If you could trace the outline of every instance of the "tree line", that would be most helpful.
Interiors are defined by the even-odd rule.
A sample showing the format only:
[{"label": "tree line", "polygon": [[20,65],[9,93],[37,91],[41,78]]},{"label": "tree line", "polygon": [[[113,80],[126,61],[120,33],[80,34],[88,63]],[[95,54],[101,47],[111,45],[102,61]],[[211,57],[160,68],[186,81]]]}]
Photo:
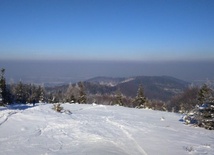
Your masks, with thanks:
[{"label": "tree line", "polygon": [[102,93],[91,94],[87,92],[84,82],[79,82],[75,84],[71,84],[65,89],[56,89],[58,90],[46,88],[41,85],[27,84],[20,82],[13,84],[6,84],[6,80],[4,76],[5,72],[5,69],[1,69],[0,84],[0,105],[3,105],[15,103],[36,103],[40,102],[53,103],[66,103],[64,102],[73,103],[86,103],[90,104],[91,103],[111,105],[117,105],[129,107],[146,108],[157,110],[177,112],[184,113],[189,111],[193,109],[197,105],[203,104],[205,102],[213,102],[214,91],[205,84],[201,87],[190,87],[185,90],[181,93],[177,95],[172,97],[169,101],[165,102],[158,100],[153,100],[146,97],[144,93],[144,89],[142,84],[139,85],[138,89],[134,98],[126,96],[118,89],[114,93],[108,94],[100,94]]},{"label": "tree line", "polygon": [[120,92],[120,90],[118,90],[113,94],[103,94],[105,95],[98,94],[94,95],[90,94],[87,94],[85,87],[83,82],[79,82],[76,84],[70,84],[67,89],[68,90],[56,90],[50,89],[40,85],[28,84],[22,83],[21,81],[17,83],[11,84],[6,84],[6,80],[4,76],[5,72],[5,69],[1,69],[0,86],[0,104],[1,106],[9,104],[18,103],[24,104],[29,103],[36,103],[40,102],[53,103],[63,103],[67,102],[72,103],[90,103],[105,104],[114,105],[116,104],[121,106],[136,107],[136,106],[142,108],[146,106],[144,105],[147,101],[146,96],[145,98],[144,93],[142,85],[140,85],[137,94],[136,98],[134,99],[127,97]]}]

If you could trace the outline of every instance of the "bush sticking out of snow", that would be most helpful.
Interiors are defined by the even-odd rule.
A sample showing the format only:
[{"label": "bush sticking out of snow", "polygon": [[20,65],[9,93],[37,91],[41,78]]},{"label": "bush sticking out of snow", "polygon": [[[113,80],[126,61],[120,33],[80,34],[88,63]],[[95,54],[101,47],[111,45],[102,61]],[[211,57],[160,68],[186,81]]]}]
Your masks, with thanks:
[{"label": "bush sticking out of snow", "polygon": [[187,146],[183,148],[188,152],[193,152],[194,150],[195,149],[191,146]]},{"label": "bush sticking out of snow", "polygon": [[62,112],[63,108],[62,106],[61,108],[61,104],[57,103],[56,105],[55,103],[52,109],[58,112]]},{"label": "bush sticking out of snow", "polygon": [[60,103],[57,103],[56,105],[55,103],[52,109],[58,112],[68,114],[69,115],[73,113],[69,110],[66,110],[62,107]]}]

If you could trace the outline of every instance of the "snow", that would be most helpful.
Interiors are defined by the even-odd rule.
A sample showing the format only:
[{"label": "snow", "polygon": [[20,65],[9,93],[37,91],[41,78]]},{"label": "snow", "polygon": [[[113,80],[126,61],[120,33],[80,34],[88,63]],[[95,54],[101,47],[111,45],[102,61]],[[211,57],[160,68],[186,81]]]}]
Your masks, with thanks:
[{"label": "snow", "polygon": [[135,80],[135,78],[129,78],[125,80],[119,83],[124,83],[129,82]]},{"label": "snow", "polygon": [[53,104],[42,104],[40,103],[35,106],[29,105],[21,105],[6,107],[0,107],[0,154],[3,155],[57,155],[61,154],[66,155],[148,155],[182,155],[206,155],[214,155],[214,131],[204,129],[186,125],[179,121],[181,115],[174,113],[163,112],[144,109],[137,109],[118,106],[111,106],[92,104],[93,105],[84,104],[62,104],[65,111],[70,111],[73,113],[59,113],[53,110],[52,111]]}]

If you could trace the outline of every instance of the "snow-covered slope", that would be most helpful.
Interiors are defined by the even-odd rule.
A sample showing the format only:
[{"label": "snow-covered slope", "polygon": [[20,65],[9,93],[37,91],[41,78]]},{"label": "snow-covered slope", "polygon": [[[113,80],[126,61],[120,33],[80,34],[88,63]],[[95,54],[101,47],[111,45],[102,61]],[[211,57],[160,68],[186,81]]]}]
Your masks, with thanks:
[{"label": "snow-covered slope", "polygon": [[206,130],[202,128],[196,128],[192,126],[187,126],[180,122],[179,123],[180,115],[173,113],[162,112],[149,110],[134,109],[116,106],[93,105],[63,104],[64,110],[70,110],[73,114],[60,113],[53,111],[51,104],[38,104],[34,107],[30,106],[13,106],[9,108],[0,107],[0,155],[7,155],[65,155],[158,155],[182,155],[189,154],[196,155],[207,154],[209,155],[214,154],[214,131]]}]

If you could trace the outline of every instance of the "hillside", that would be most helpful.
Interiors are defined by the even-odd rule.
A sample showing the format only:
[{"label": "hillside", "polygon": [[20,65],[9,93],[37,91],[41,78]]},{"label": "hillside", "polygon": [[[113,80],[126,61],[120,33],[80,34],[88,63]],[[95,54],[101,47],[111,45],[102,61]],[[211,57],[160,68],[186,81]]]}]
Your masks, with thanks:
[{"label": "hillside", "polygon": [[87,80],[85,83],[86,88],[89,93],[99,93],[97,92],[106,93],[112,93],[117,90],[119,89],[124,95],[132,97],[135,97],[137,91],[140,84],[144,85],[143,86],[146,97],[150,99],[154,99],[166,101],[170,99],[171,97],[180,93],[185,89],[188,87],[189,83],[172,77],[166,76],[137,76],[139,77],[119,78],[98,77],[91,79]]},{"label": "hillside", "polygon": [[101,77],[97,77],[86,80],[85,82],[87,82],[101,85],[112,86],[112,87],[117,85],[123,81],[124,81],[128,78],[123,77],[123,78],[106,77],[105,77],[99,76]]},{"label": "hillside", "polygon": [[214,151],[214,135],[212,131],[185,125],[181,122],[179,122],[181,115],[173,113],[164,112],[141,109],[137,109],[114,106],[95,105],[63,104],[64,110],[70,110],[73,114],[59,113],[52,110],[53,104],[38,104],[34,107],[27,105],[14,105],[7,108],[0,106],[0,155],[30,155],[50,155],[70,154],[75,155],[155,155],[159,154],[164,155],[197,155],[201,154],[212,155]]}]

